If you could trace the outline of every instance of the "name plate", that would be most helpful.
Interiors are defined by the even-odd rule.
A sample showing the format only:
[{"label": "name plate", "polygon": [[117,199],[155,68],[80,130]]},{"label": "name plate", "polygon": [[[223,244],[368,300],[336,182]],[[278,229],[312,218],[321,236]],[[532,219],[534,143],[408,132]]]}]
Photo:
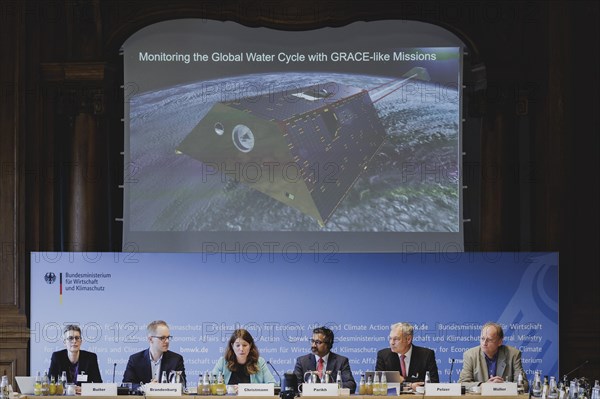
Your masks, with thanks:
[{"label": "name plate", "polygon": [[143,390],[146,396],[181,396],[182,392],[182,387],[180,383],[148,383],[143,385]]},{"label": "name plate", "polygon": [[238,391],[237,396],[274,396],[274,383],[239,383],[238,386]]},{"label": "name plate", "polygon": [[302,386],[302,396],[338,396],[338,387],[336,383],[304,383]]},{"label": "name plate", "polygon": [[517,383],[511,382],[506,382],[502,383],[481,383],[481,396],[517,396]]},{"label": "name plate", "polygon": [[81,395],[88,396],[117,396],[117,383],[81,383]]},{"label": "name plate", "polygon": [[426,383],[425,386],[425,396],[461,396],[461,383]]}]

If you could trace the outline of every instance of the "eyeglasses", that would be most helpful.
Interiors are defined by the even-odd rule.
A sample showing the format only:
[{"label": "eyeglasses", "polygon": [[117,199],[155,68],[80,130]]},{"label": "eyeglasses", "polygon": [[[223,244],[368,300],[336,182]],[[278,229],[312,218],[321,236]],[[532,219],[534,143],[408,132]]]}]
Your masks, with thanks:
[{"label": "eyeglasses", "polygon": [[484,337],[480,337],[480,341],[483,343],[495,343],[496,341],[496,339],[492,339]]},{"label": "eyeglasses", "polygon": [[405,339],[402,337],[396,337],[398,336],[393,337],[389,336],[391,337],[388,337],[388,340],[392,342],[397,342],[402,341]]},{"label": "eyeglasses", "polygon": [[311,339],[310,341],[312,345],[313,344],[320,345],[325,343],[324,341]]},{"label": "eyeglasses", "polygon": [[167,339],[170,340],[174,337],[172,336],[152,336],[150,337],[156,338],[160,340],[162,342],[166,341]]},{"label": "eyeglasses", "polygon": [[64,339],[71,342],[74,341],[81,341],[81,336],[69,336]]}]

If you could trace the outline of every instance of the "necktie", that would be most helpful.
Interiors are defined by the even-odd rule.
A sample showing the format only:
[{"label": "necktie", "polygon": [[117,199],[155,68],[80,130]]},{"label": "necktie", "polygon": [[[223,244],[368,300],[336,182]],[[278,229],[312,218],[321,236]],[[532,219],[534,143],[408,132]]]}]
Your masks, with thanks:
[{"label": "necktie", "polygon": [[401,372],[403,377],[405,377],[407,376],[406,369],[405,360],[405,356],[403,353],[401,356],[400,366],[401,364]]},{"label": "necktie", "polygon": [[323,374],[323,365],[324,363],[323,358],[319,358],[318,363],[317,370],[319,378],[321,379]]}]

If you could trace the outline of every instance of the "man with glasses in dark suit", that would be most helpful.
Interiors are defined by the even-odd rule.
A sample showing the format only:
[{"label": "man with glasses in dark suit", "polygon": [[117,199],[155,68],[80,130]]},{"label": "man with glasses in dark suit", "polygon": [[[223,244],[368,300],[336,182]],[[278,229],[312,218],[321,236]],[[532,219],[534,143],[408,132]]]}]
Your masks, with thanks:
[{"label": "man with glasses in dark suit", "polygon": [[311,353],[298,358],[295,367],[294,372],[299,382],[304,382],[304,374],[308,371],[316,372],[318,383],[324,374],[330,374],[332,383],[336,381],[339,372],[341,375],[343,388],[349,388],[351,393],[355,393],[356,384],[351,371],[348,358],[331,352],[334,341],[334,335],[333,331],[326,327],[319,327],[314,329],[311,341]]},{"label": "man with glasses in dark suit", "polygon": [[123,382],[130,382],[136,384],[152,382],[161,382],[161,375],[164,371],[167,376],[173,371],[181,371],[184,385],[185,387],[185,374],[184,361],[182,356],[169,350],[169,344],[172,337],[166,321],[158,320],[150,323],[147,327],[147,337],[149,344],[149,348],[130,356],[123,378]]}]

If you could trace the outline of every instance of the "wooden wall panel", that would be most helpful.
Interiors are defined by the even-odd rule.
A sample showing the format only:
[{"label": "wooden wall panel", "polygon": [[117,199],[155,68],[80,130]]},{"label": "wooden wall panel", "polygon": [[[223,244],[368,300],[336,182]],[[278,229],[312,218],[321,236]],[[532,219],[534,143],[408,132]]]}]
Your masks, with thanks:
[{"label": "wooden wall panel", "polygon": [[25,311],[26,302],[24,265],[23,260],[25,256],[23,237],[25,233],[23,220],[24,212],[22,201],[24,189],[22,182],[24,172],[22,131],[24,123],[23,97],[25,77],[22,72],[26,55],[24,51],[24,25],[20,23],[24,13],[23,5],[16,3],[4,10],[0,24],[0,47],[2,51],[2,60],[0,64],[0,222],[0,374],[7,373],[10,383],[15,385],[14,376],[18,374],[24,375],[27,370],[27,349],[28,335]]}]

